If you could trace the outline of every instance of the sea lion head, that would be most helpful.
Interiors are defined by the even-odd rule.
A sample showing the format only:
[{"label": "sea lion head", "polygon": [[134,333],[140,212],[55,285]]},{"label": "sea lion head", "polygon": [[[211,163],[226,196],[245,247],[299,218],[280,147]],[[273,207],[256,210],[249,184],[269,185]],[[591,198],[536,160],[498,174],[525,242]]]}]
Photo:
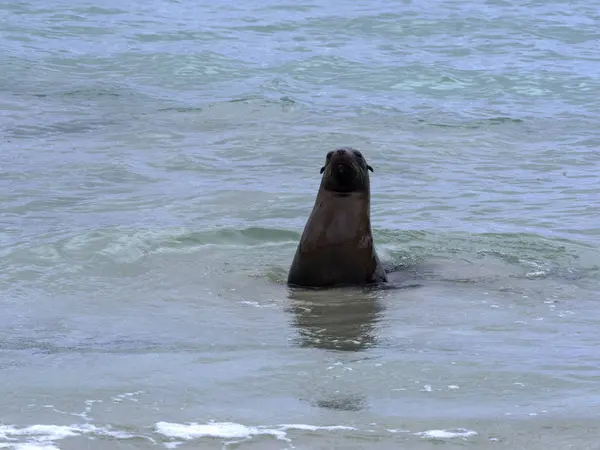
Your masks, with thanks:
[{"label": "sea lion head", "polygon": [[322,186],[325,190],[345,194],[353,192],[361,192],[369,191],[369,179],[368,170],[373,171],[373,167],[369,166],[361,152],[355,149],[346,147],[327,152],[325,165],[319,170],[323,174],[322,181]]}]

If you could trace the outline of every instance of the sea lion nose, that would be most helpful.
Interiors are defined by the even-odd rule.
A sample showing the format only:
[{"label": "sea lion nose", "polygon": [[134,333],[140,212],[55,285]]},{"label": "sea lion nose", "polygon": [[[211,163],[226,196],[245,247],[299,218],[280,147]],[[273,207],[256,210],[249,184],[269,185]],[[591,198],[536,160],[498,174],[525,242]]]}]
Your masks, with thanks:
[{"label": "sea lion nose", "polygon": [[335,152],[336,154],[341,155],[347,152],[346,151],[346,150],[342,148],[343,149],[337,149]]}]

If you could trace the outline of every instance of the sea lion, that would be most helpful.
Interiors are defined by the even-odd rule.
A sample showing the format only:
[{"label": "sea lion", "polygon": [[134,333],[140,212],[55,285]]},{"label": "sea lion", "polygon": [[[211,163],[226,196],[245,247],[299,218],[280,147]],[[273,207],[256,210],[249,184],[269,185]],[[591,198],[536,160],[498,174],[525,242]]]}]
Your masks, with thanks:
[{"label": "sea lion", "polygon": [[370,221],[370,181],[368,171],[373,169],[366,161],[361,152],[352,148],[339,148],[327,153],[325,165],[321,169],[322,179],[313,209],[306,224],[295,254],[288,276],[288,284],[292,286],[321,288],[345,285],[364,285],[387,282],[386,273],[377,255],[374,247]]}]

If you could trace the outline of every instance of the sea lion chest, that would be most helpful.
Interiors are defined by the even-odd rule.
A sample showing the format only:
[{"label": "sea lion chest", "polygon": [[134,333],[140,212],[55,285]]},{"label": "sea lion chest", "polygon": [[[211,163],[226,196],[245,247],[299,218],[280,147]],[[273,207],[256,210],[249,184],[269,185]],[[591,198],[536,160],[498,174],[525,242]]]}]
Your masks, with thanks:
[{"label": "sea lion chest", "polygon": [[305,252],[329,250],[336,253],[354,253],[362,249],[367,251],[372,245],[370,223],[368,210],[362,202],[349,196],[332,199],[326,199],[317,202],[306,224],[300,243],[301,251]]},{"label": "sea lion chest", "polygon": [[370,224],[368,199],[350,195],[318,198],[305,227],[290,270],[289,281],[293,284],[316,286],[323,286],[339,284],[363,284],[375,281],[379,262],[374,251]]}]

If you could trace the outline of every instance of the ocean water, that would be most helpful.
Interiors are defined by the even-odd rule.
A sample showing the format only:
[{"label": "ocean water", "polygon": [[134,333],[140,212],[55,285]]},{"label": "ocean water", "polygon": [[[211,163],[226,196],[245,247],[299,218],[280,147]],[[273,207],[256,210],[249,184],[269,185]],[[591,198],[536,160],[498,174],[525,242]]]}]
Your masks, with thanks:
[{"label": "ocean water", "polygon": [[[596,448],[600,429],[600,221],[600,95],[599,10],[593,3],[545,1],[272,1],[248,2],[33,0],[0,3],[0,448],[23,450],[206,448],[275,449]],[[390,277],[395,289],[290,290],[285,284],[287,271],[315,198],[325,153],[341,145],[359,148],[372,166],[372,224],[379,257],[402,268]]]}]

